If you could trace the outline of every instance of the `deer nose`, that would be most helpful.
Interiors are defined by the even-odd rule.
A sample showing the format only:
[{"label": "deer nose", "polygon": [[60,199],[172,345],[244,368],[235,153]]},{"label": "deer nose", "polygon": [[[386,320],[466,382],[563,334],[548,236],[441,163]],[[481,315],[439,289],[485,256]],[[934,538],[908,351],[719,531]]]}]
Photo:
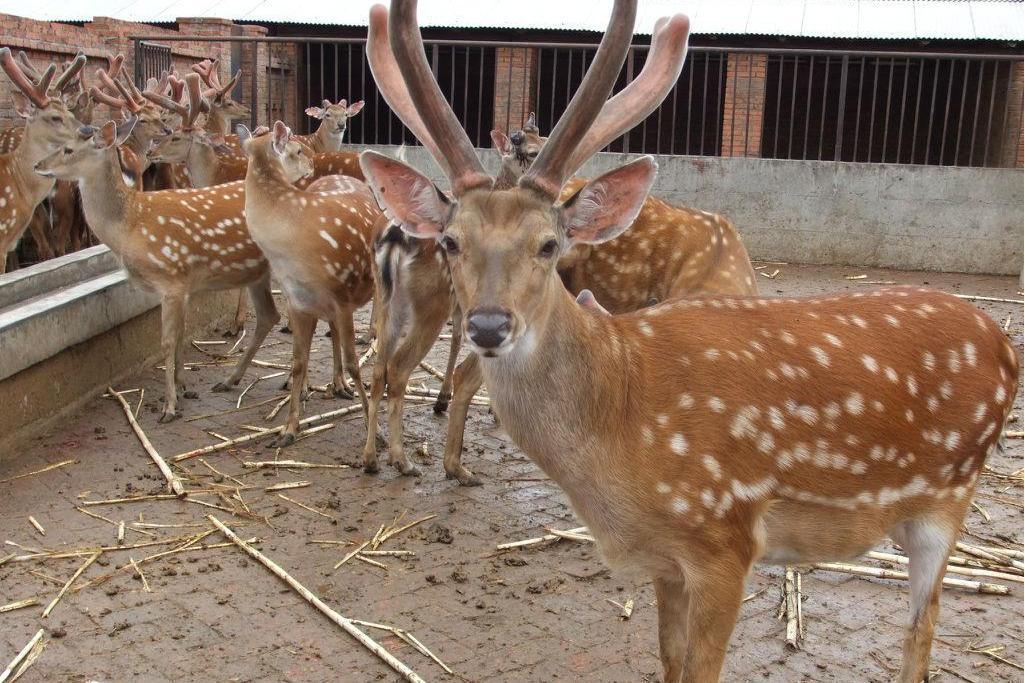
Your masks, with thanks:
[{"label": "deer nose", "polygon": [[525,137],[523,131],[514,131],[510,136],[510,140],[513,145],[517,146],[521,145],[524,141]]},{"label": "deer nose", "polygon": [[504,311],[496,309],[476,309],[470,313],[467,319],[467,333],[470,338],[478,347],[486,349],[494,349],[501,345],[510,334],[512,323],[511,315]]}]

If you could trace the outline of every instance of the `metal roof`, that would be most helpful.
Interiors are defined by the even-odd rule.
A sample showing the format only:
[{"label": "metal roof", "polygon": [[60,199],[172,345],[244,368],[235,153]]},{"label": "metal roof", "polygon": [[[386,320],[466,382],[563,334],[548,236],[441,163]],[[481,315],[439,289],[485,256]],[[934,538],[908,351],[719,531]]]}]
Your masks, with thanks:
[{"label": "metal roof", "polygon": [[[901,39],[977,39],[1021,41],[1025,35],[1025,4],[1020,0],[644,0],[638,10],[637,33],[648,34],[658,16],[679,12],[690,15],[694,34],[717,35],[760,35],[820,38]],[[349,26],[366,26],[368,10],[375,0],[160,0],[71,0],[0,0],[0,12],[53,21],[87,21],[98,15],[145,23],[173,23],[178,17],[217,17],[252,23],[292,23]],[[612,0],[495,0],[451,1],[425,0],[418,6],[421,27],[604,31]]]}]

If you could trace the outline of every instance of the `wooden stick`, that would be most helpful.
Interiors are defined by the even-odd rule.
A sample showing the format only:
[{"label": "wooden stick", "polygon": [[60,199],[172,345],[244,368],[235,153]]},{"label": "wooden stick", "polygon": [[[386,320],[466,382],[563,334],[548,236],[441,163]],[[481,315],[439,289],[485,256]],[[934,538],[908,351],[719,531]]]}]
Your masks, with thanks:
[{"label": "wooden stick", "polygon": [[294,469],[312,469],[316,468],[333,469],[348,469],[350,465],[341,465],[291,460],[277,460],[273,461],[244,461],[242,464],[244,468],[249,469],[277,468]]},{"label": "wooden stick", "polygon": [[33,527],[37,530],[40,535],[45,536],[46,534],[45,530],[37,520],[32,515],[28,515],[28,520]]},{"label": "wooden stick", "polygon": [[213,515],[207,515],[208,519],[226,536],[247,554],[260,563],[285,582],[307,601],[381,659],[411,683],[424,683],[423,679],[392,655],[383,647],[359,629],[348,619],[332,609],[279,566],[245,542]]},{"label": "wooden stick", "polygon": [[445,380],[445,375],[439,370],[425,361],[420,361],[419,366],[437,379],[443,381]]},{"label": "wooden stick", "polygon": [[291,399],[290,394],[278,401],[274,407],[264,418],[267,421],[274,419],[283,407],[289,403]]},{"label": "wooden stick", "polygon": [[1025,301],[1018,299],[1013,299],[993,297],[975,295],[957,294],[956,293],[952,295],[965,300],[1004,303],[1006,303],[1022,305]]},{"label": "wooden stick", "polygon": [[293,482],[284,482],[265,487],[265,492],[272,492],[299,488],[303,488],[311,486],[311,481],[295,481]]},{"label": "wooden stick", "polygon": [[[554,541],[561,540],[561,537],[553,533],[544,536],[506,543],[500,544],[496,546],[496,550],[507,550],[532,546],[544,543],[550,541]],[[566,530],[567,533],[583,533],[588,531],[587,526]]]},{"label": "wooden stick", "polygon": [[153,446],[132,413],[131,407],[121,394],[114,391],[112,387],[108,387],[108,391],[120,402],[128,420],[139,440],[167,481],[170,490],[179,497],[186,497],[186,492],[180,478],[171,471],[167,463]]},{"label": "wooden stick", "polygon": [[0,683],[8,681],[15,669],[26,658],[43,636],[45,632],[44,629],[39,629],[32,638],[15,657],[0,675]]},{"label": "wooden stick", "polygon": [[[75,509],[80,512],[88,516],[105,522],[113,526],[118,527],[119,523],[109,518],[87,510],[80,506],[76,506]],[[156,534],[129,526],[128,529],[135,531],[140,534],[152,537],[156,537]]]},{"label": "wooden stick", "polygon": [[[948,565],[945,572],[967,576],[993,578],[1020,583],[1025,583],[1025,576],[1021,576],[984,569],[979,569],[968,567],[954,566]],[[909,565],[909,558],[901,555],[871,551],[865,554],[867,557],[881,561],[904,565]]]},{"label": "wooden stick", "polygon": [[26,599],[13,602],[4,605],[0,605],[0,613],[8,612],[38,604],[40,600],[36,597]]},{"label": "wooden stick", "polygon": [[336,570],[361,551],[368,546],[371,542],[371,540],[367,540],[355,549],[346,555],[337,563],[333,566],[333,570]]},{"label": "wooden stick", "polygon": [[[232,408],[221,411],[188,417],[183,420],[186,422],[190,422],[198,420],[221,416],[234,413],[247,411],[253,408],[265,405],[280,400],[276,397],[272,397],[267,399],[241,407]],[[287,401],[289,397],[285,397],[284,401]]]},{"label": "wooden stick", "polygon": [[424,522],[428,521],[437,517],[437,514],[432,514],[399,527],[390,529],[382,533],[374,548],[383,543],[387,540],[411,528]]},{"label": "wooden stick", "polygon": [[75,459],[69,459],[43,468],[4,479],[0,480],[0,484],[4,484],[15,480],[47,472],[71,464],[77,464],[79,461]]},{"label": "wooden stick", "polygon": [[116,541],[118,546],[123,545],[124,541],[125,529],[125,524],[123,519],[118,524],[117,528]]},{"label": "wooden stick", "polygon": [[377,561],[363,556],[362,553],[355,555],[354,559],[383,569],[388,572],[388,566],[383,563]]},{"label": "wooden stick", "polygon": [[152,592],[148,582],[144,574],[138,564],[134,560],[130,555],[129,559],[129,563],[135,571],[140,578],[143,584],[144,592]]},{"label": "wooden stick", "polygon": [[[185,452],[172,457],[171,462],[178,462],[226,449],[237,445],[254,441],[282,432],[286,425],[282,425],[259,433],[252,433],[224,442]],[[316,415],[310,416],[299,421],[300,427],[323,420],[346,415],[357,412],[361,412],[363,408],[358,404]]]},{"label": "wooden stick", "polygon": [[786,632],[785,639],[787,646],[794,650],[801,650],[801,639],[802,635],[799,628],[798,609],[800,598],[797,587],[797,577],[799,573],[792,567],[786,566],[783,587],[784,611],[786,622]]},{"label": "wooden stick", "polygon": [[300,507],[323,517],[333,520],[337,518],[302,503],[283,494],[279,493],[278,492],[277,497],[292,503]]},{"label": "wooden stick", "polygon": [[262,381],[275,378],[280,377],[286,374],[283,370],[272,374],[271,374],[258,377],[247,386],[243,390],[239,395],[237,400],[236,409],[240,411],[242,401],[245,395],[258,383]]},{"label": "wooden stick", "polygon": [[57,595],[47,606],[42,613],[42,618],[47,618],[58,602],[64,595],[72,585],[87,568],[100,557],[103,551],[96,551],[85,561],[61,589]]},{"label": "wooden stick", "polygon": [[[840,563],[814,563],[813,568],[873,578],[908,580],[909,576],[907,572]],[[960,588],[979,593],[1001,595],[1010,595],[1010,587],[999,585],[944,577],[942,581],[944,586]]]},{"label": "wooden stick", "polygon": [[556,529],[546,528],[547,531],[556,536],[561,538],[583,542],[595,542],[595,540],[592,536],[582,533],[562,531]]}]

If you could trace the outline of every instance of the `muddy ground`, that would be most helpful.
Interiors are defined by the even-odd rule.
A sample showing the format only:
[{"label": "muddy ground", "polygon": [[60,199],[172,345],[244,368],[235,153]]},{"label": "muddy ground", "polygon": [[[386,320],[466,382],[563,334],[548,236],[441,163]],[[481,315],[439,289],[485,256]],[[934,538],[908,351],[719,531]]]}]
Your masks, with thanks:
[{"label": "muddy ground", "polygon": [[[579,526],[563,495],[507,438],[484,408],[471,408],[464,460],[485,482],[479,488],[462,488],[444,477],[440,461],[446,420],[425,403],[408,406],[405,443],[426,474],[418,479],[401,478],[386,465],[376,477],[355,469],[245,470],[241,462],[276,457],[259,442],[210,455],[183,463],[203,487],[243,481],[242,497],[255,519],[172,499],[84,507],[84,502],[159,492],[163,482],[114,401],[97,397],[81,414],[16,454],[5,454],[0,480],[71,459],[74,464],[0,484],[0,558],[37,549],[69,550],[114,545],[118,522],[127,521],[126,546],[198,534],[210,527],[203,515],[216,514],[344,615],[407,629],[452,669],[453,676],[390,632],[368,631],[427,680],[512,681],[656,681],[659,675],[653,590],[647,585],[608,573],[590,544],[567,541],[496,555],[495,545]],[[84,572],[76,587],[110,574],[108,579],[68,593],[45,620],[40,612],[87,557],[8,561],[0,567],[0,604],[37,597],[37,605],[0,614],[0,666],[6,665],[40,627],[46,630],[44,650],[22,681],[395,681],[393,672],[236,547],[203,547],[225,541],[215,532],[193,549],[141,563],[149,592],[137,574],[119,567],[175,547],[174,543],[106,552]],[[784,644],[785,624],[777,619],[782,570],[759,567],[750,579],[748,599],[730,645],[724,681],[890,681],[898,665],[908,600],[905,584],[813,570],[803,576],[804,650],[791,652]],[[933,662],[943,681],[1021,681],[1023,605],[1020,583],[1008,597],[945,590]],[[139,420],[158,450],[168,456],[245,433],[244,423],[264,427],[284,421],[263,419],[273,404],[255,405],[282,395],[279,378],[258,383],[243,398],[248,410],[159,425],[162,374],[155,367],[119,387],[146,389]],[[960,293],[1019,298],[1018,279],[767,264],[759,283],[768,296],[865,289],[869,281],[927,284]],[[1022,548],[1022,440],[1011,439],[1008,451],[988,463],[995,472],[1018,473],[1017,480],[985,475],[964,539],[972,543]],[[293,445],[279,457],[339,465],[357,464],[365,432],[362,417],[354,415]],[[182,406],[190,418],[234,408],[238,396],[208,391],[228,370],[190,348],[188,382],[200,395]],[[406,522],[436,516],[386,541],[379,549],[415,552],[407,556],[374,556],[386,569],[353,559],[333,570],[351,547],[312,541],[365,541],[400,517]],[[318,334],[312,364],[312,384],[330,382],[329,340]],[[1021,335],[1022,306],[978,302],[982,309]],[[291,339],[276,331],[256,358],[288,364]],[[341,399],[312,398],[305,414],[321,413],[347,404]],[[278,493],[264,487],[302,479],[312,485]],[[196,498],[223,507],[240,507],[236,501],[207,494]],[[443,368],[447,341],[433,349],[429,362]],[[243,384],[276,370],[253,367]],[[630,620],[620,619],[620,606],[633,600]],[[420,372],[417,381],[436,389],[438,381]],[[31,514],[45,530],[45,538],[28,521]],[[968,651],[1002,645],[990,655]],[[366,329],[367,311],[362,311],[357,329]],[[231,343],[205,349],[222,353]]]}]

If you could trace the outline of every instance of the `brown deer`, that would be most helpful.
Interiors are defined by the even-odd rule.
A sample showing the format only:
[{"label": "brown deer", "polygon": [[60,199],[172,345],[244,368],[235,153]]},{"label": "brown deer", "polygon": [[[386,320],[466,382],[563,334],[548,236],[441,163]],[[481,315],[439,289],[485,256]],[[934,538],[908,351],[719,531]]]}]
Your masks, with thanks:
[{"label": "brown deer", "polygon": [[[231,119],[250,117],[251,113],[250,108],[232,98],[230,94],[238,82],[241,76],[241,70],[237,70],[233,77],[224,85],[220,83],[218,72],[219,60],[205,60],[192,66],[192,70],[201,76],[207,88],[203,93],[204,98],[210,102],[210,110],[206,127],[209,132],[228,136],[231,129]],[[238,143],[234,139],[232,143]]]},{"label": "brown deer", "polygon": [[[903,287],[805,299],[771,299],[718,295],[673,301],[633,313],[607,316],[579,306],[562,285],[554,264],[572,244],[607,242],[628,227],[640,210],[658,167],[648,155],[591,180],[564,202],[559,190],[579,164],[657,106],[679,70],[660,68],[649,87],[620,92],[615,120],[602,118],[602,107],[624,62],[636,16],[636,0],[616,0],[605,36],[580,87],[546,144],[513,190],[496,190],[433,77],[417,30],[414,1],[394,0],[389,33],[402,78],[418,115],[444,154],[437,159],[453,186],[451,201],[421,173],[384,155],[364,151],[361,162],[369,184],[388,214],[412,235],[440,241],[445,249],[467,340],[479,357],[493,408],[515,443],[562,487],[610,563],[646,572],[654,579],[659,615],[659,641],[665,681],[705,683],[718,680],[749,572],[755,562],[796,563],[856,556],[889,534],[910,557],[911,617],[899,681],[917,683],[926,679],[944,569],[987,455],[995,448],[1018,388],[1019,361],[1013,348],[995,323],[965,301],[931,289]],[[683,55],[689,21],[680,15],[658,25],[652,40],[670,42],[672,55]]]},{"label": "brown deer", "polygon": [[[369,431],[362,458],[376,468],[375,417],[386,384],[389,392],[389,437],[391,462],[402,462],[402,393],[409,376],[432,345],[452,309],[454,331],[444,380],[434,410],[441,413],[452,403],[444,461],[446,475],[465,485],[479,485],[481,480],[461,463],[463,435],[470,400],[482,383],[477,357],[469,355],[452,375],[460,343],[460,313],[452,298],[449,278],[440,247],[432,241],[415,240],[392,226],[375,245],[377,292],[375,303],[378,350],[370,396]],[[630,230],[604,245],[577,245],[560,256],[557,269],[570,292],[576,293],[589,286],[615,313],[636,310],[658,301],[705,293],[756,294],[755,275],[740,237],[728,220],[713,214],[669,205],[649,196]],[[512,188],[545,143],[531,115],[523,129],[508,135],[492,130],[492,139],[503,158],[494,188]],[[371,24],[368,46],[369,64],[376,75],[382,69],[376,64],[393,60],[381,35],[384,27]],[[397,87],[386,91],[391,108],[412,111],[412,106]],[[573,178],[562,190],[564,200],[578,191],[585,181]],[[634,88],[646,87],[652,72],[641,71]],[[651,68],[658,68],[660,60],[650,60]],[[603,107],[603,116],[611,116],[611,111]]]},{"label": "brown deer", "polygon": [[340,151],[347,125],[348,120],[358,114],[364,106],[362,99],[349,105],[344,98],[335,104],[325,99],[320,107],[312,106],[305,109],[306,114],[322,122],[313,134],[294,136],[300,141],[306,144],[316,152],[336,152]]},{"label": "brown deer", "polygon": [[355,348],[353,312],[370,300],[373,292],[371,240],[373,227],[381,212],[368,188],[362,183],[354,184],[350,191],[314,192],[295,188],[282,170],[282,157],[291,145],[298,146],[287,127],[278,120],[269,135],[253,139],[244,126],[239,126],[239,139],[250,160],[246,180],[246,210],[253,238],[268,258],[286,296],[293,337],[292,381],[290,410],[285,430],[270,446],[277,447],[290,445],[296,438],[313,332],[318,319],[326,319],[332,328],[333,340],[341,347],[342,357],[335,345],[334,392],[346,391],[345,372],[351,377],[365,410],[367,403]]},{"label": "brown deer", "polygon": [[[158,293],[161,299],[162,349],[165,361],[165,407],[160,419],[163,423],[179,417],[177,391],[185,388],[182,375],[182,347],[185,312],[189,296],[199,292],[247,287],[256,308],[256,331],[230,378],[214,386],[214,391],[227,391],[236,386],[266,335],[279,318],[271,294],[268,262],[250,237],[246,221],[244,185],[241,181],[205,189],[140,192],[123,184],[116,147],[129,137],[134,118],[119,125],[109,122],[101,128],[83,127],[75,138],[35,167],[38,174],[78,182],[87,219],[97,237],[120,257],[127,272],[136,282]],[[282,156],[284,171],[293,180],[309,172],[311,163],[299,145],[289,145]]]},{"label": "brown deer", "polygon": [[49,95],[50,88],[59,93],[84,66],[86,58],[80,54],[55,80],[56,68],[52,63],[34,84],[16,62],[9,48],[1,48],[0,53],[0,66],[24,97],[16,97],[16,111],[26,121],[21,141],[13,151],[0,155],[0,274],[6,270],[6,255],[14,249],[32,218],[37,207],[54,187],[54,180],[39,177],[32,172],[33,165],[56,149],[68,138],[74,135],[80,124],[62,100]]}]

